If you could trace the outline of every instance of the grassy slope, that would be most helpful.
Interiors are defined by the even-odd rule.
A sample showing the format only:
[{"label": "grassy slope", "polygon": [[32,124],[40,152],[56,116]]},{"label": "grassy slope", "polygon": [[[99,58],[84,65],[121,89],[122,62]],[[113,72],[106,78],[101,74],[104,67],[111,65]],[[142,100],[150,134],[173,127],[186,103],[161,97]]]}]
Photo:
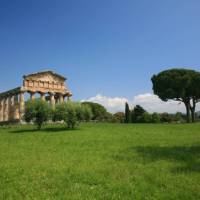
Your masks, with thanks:
[{"label": "grassy slope", "polygon": [[77,130],[71,131],[67,131],[59,127],[49,128],[39,132],[33,132],[31,127],[0,128],[0,199],[12,199],[16,200],[20,199],[66,199],[106,199],[111,200],[124,199],[139,199],[143,200],[148,199],[164,199],[168,200],[173,199],[189,200],[200,199],[200,124],[190,125],[131,125],[109,124],[84,124]]}]

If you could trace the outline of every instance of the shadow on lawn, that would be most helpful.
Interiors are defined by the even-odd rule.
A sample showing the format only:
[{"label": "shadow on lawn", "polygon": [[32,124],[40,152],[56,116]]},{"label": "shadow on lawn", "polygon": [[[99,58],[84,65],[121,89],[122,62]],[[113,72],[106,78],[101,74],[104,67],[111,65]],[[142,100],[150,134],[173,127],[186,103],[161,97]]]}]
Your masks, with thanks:
[{"label": "shadow on lawn", "polygon": [[172,172],[176,173],[185,172],[200,172],[200,146],[196,146],[180,147],[164,147],[152,146],[148,146],[146,147],[140,147],[132,148],[132,150],[136,151],[138,154],[148,161],[166,160],[170,161],[177,162],[177,167],[173,168]]},{"label": "shadow on lawn", "polygon": [[120,152],[116,155],[114,157],[115,160],[121,161],[126,160],[124,161],[139,162],[137,161],[144,163],[146,166],[146,164],[158,161],[165,161],[172,162],[172,167],[171,172],[174,173],[183,173],[200,172],[200,148],[199,144],[194,146],[171,146],[173,147],[167,146],[164,147],[160,146],[146,146],[132,147]]},{"label": "shadow on lawn", "polygon": [[29,129],[31,128],[20,129],[8,131],[11,133],[30,133],[37,132],[35,133],[39,132],[48,133],[46,132],[53,133],[57,132],[70,131],[75,131],[79,129],[75,128],[77,129],[67,129],[67,128],[63,126],[64,127],[45,127],[40,130],[39,130],[35,128]]}]

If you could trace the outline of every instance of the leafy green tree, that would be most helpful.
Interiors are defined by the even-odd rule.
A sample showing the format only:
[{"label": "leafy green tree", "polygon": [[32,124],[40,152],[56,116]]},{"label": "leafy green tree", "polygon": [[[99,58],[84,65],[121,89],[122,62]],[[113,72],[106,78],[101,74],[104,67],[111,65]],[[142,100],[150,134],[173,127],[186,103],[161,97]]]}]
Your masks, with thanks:
[{"label": "leafy green tree", "polygon": [[106,122],[113,122],[113,115],[111,113],[107,112],[106,113],[104,120]]},{"label": "leafy green tree", "polygon": [[157,113],[153,113],[152,116],[152,123],[160,123],[160,115]]},{"label": "leafy green tree", "polygon": [[129,105],[126,101],[125,108],[125,117],[124,122],[126,123],[130,123],[131,121],[131,117],[130,112]]},{"label": "leafy green tree", "polygon": [[38,129],[42,129],[41,128],[43,124],[43,123],[49,119],[50,119],[51,111],[51,109],[47,102],[44,101],[39,99],[37,99],[33,101],[30,100],[26,102],[24,118],[26,122],[28,122],[32,121],[36,124]]},{"label": "leafy green tree", "polygon": [[82,105],[86,105],[90,107],[92,111],[92,120],[103,121],[105,121],[107,118],[107,111],[104,106],[101,105],[97,103],[89,102],[83,102]]},{"label": "leafy green tree", "polygon": [[151,114],[147,113],[149,112],[144,112],[140,118],[140,123],[151,123],[152,122],[152,118]]},{"label": "leafy green tree", "polygon": [[124,122],[125,114],[124,112],[118,112],[114,114],[113,117],[113,122],[119,123],[123,123]]},{"label": "leafy green tree", "polygon": [[165,112],[166,113],[161,113],[160,116],[160,121],[164,123],[168,123],[172,122],[172,117],[169,115],[171,114],[169,114]]},{"label": "leafy green tree", "polygon": [[80,103],[74,103],[74,104],[76,111],[77,120],[80,122],[84,120],[84,116],[83,107]]},{"label": "leafy green tree", "polygon": [[178,112],[174,114],[173,121],[177,122],[181,122],[183,120],[182,115],[182,113]]},{"label": "leafy green tree", "polygon": [[190,120],[190,113],[192,113],[192,121],[196,120],[195,119],[195,113],[196,103],[199,102],[200,96],[200,92],[199,88],[200,82],[200,73],[196,71],[187,69],[178,69],[174,68],[176,69],[172,69],[161,72],[157,75],[153,75],[152,79],[153,87],[154,94],[158,95],[163,101],[167,101],[170,99],[181,102],[183,102],[186,108],[187,117],[187,121],[189,124]]},{"label": "leafy green tree", "polygon": [[144,108],[139,105],[136,105],[132,111],[131,112],[131,119],[132,123],[137,123],[144,122],[142,121],[143,119],[142,117],[143,115],[146,111],[145,112]]},{"label": "leafy green tree", "polygon": [[65,102],[61,104],[57,104],[55,108],[54,115],[54,120],[57,121],[62,121],[62,119],[65,123],[66,122],[68,128],[72,128],[72,129],[78,124],[77,111],[76,113],[77,109],[77,104],[69,101],[70,102]]},{"label": "leafy green tree", "polygon": [[87,105],[81,105],[81,109],[83,117],[83,120],[87,122],[91,120],[93,116],[91,108]]}]

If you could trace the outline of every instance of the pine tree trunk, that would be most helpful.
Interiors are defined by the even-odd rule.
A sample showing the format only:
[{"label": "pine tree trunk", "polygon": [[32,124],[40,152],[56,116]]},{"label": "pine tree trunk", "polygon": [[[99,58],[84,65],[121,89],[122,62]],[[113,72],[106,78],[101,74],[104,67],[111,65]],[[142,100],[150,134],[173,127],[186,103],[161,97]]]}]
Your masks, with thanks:
[{"label": "pine tree trunk", "polygon": [[192,102],[193,102],[193,105],[191,106],[190,107],[192,119],[192,122],[195,122],[195,114],[196,102],[194,98]]},{"label": "pine tree trunk", "polygon": [[193,108],[192,107],[191,112],[192,122],[195,122],[195,112]]},{"label": "pine tree trunk", "polygon": [[188,101],[184,102],[184,103],[186,107],[186,113],[187,123],[190,123],[190,103],[191,102]]}]

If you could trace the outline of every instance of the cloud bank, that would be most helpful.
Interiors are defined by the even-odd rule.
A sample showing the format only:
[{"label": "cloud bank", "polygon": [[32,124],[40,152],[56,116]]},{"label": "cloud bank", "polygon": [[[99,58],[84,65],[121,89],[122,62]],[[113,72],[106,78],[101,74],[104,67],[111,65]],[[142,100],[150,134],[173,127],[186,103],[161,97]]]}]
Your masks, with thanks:
[{"label": "cloud bank", "polygon": [[[126,101],[127,101],[132,109],[135,105],[140,105],[146,110],[151,113],[156,112],[160,113],[165,112],[172,113],[181,112],[185,113],[185,108],[184,104],[176,101],[171,100],[167,102],[163,102],[159,97],[153,94],[149,93],[145,93],[133,97],[133,99],[130,99],[118,97],[109,97],[98,94],[95,96],[81,101],[86,101],[98,103],[104,106],[109,112],[114,113],[120,111],[124,111]],[[200,109],[200,106],[198,105],[196,110]]]}]

